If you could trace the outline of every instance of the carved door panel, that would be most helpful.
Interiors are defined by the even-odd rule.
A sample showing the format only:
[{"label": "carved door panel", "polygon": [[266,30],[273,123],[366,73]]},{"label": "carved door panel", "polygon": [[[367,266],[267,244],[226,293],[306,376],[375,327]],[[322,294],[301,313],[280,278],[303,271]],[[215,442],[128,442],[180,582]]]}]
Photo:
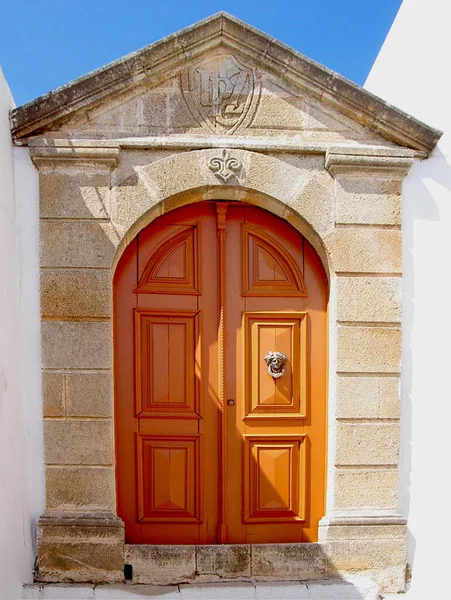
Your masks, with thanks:
[{"label": "carved door panel", "polygon": [[314,249],[288,224],[256,208],[230,206],[227,213],[226,272],[227,301],[226,306],[227,339],[226,362],[227,394],[227,430],[226,526],[228,543],[259,543],[313,541],[317,539],[318,520],[324,515],[325,467],[326,332],[327,289],[325,272]]},{"label": "carved door panel", "polygon": [[114,323],[118,513],[125,521],[127,543],[171,544],[300,542],[317,540],[317,523],[324,513],[326,322],[327,289],[324,270],[314,250],[290,225],[263,211],[240,203],[202,203],[171,212],[144,229],[126,250],[116,270],[114,285]]},{"label": "carved door panel", "polygon": [[126,524],[126,539],[128,543],[216,543],[218,494],[217,315],[216,213],[214,206],[205,204],[195,208],[181,209],[159,219],[141,232],[122,257],[115,278],[115,344],[118,504],[118,512]]}]

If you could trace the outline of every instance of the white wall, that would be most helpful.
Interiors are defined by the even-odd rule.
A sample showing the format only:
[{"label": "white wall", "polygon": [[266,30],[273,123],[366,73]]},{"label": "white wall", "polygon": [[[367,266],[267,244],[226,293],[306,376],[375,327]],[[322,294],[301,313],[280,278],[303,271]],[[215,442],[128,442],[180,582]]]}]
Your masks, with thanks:
[{"label": "white wall", "polygon": [[400,494],[400,511],[407,516],[410,534],[409,547],[409,561],[413,569],[411,587],[407,597],[417,599],[439,599],[447,597],[444,586],[449,567],[451,480],[449,464],[451,453],[451,314],[451,275],[450,271],[451,247],[451,33],[449,25],[451,6],[447,0],[405,0],[365,84],[367,89],[428,124],[445,132],[429,160],[416,162],[403,184],[404,284],[402,384],[402,428]]},{"label": "white wall", "polygon": [[[36,351],[36,343],[39,332],[39,304],[37,298],[37,262],[38,258],[37,231],[37,177],[33,166],[24,153],[26,149],[13,150],[10,135],[8,113],[14,103],[0,69],[0,327],[0,599],[15,600],[22,597],[21,584],[31,580],[34,559],[33,534],[37,513],[43,511],[43,480],[42,421],[39,385],[39,355]],[[35,254],[30,261],[29,250]],[[20,194],[14,195],[18,185]]]}]

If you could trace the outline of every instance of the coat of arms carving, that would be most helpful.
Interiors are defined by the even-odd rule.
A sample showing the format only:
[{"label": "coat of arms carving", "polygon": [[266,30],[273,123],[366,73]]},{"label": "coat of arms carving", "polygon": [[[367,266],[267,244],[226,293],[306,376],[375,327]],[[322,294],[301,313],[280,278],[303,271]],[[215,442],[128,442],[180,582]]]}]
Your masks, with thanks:
[{"label": "coat of arms carving", "polygon": [[259,97],[259,90],[254,71],[241,63],[233,56],[229,54],[222,54],[206,58],[194,64],[183,73],[181,79],[181,84],[183,95],[191,113],[200,124],[207,127],[216,134],[232,134],[243,124],[249,124],[254,116]]}]

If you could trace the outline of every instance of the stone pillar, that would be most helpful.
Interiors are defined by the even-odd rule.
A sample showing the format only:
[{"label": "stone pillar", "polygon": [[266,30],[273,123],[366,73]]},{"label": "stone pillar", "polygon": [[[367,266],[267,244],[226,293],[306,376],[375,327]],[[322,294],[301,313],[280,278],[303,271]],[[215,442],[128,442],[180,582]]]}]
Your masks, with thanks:
[{"label": "stone pillar", "polygon": [[337,280],[336,324],[337,330],[335,431],[336,443],[334,466],[334,511],[321,521],[320,540],[325,543],[331,570],[368,572],[387,590],[398,591],[404,588],[407,547],[406,521],[397,511],[400,397],[402,268],[401,211],[401,182],[413,162],[412,153],[403,149],[358,149],[327,151],[326,168],[335,180],[335,230],[329,242]]},{"label": "stone pillar", "polygon": [[68,141],[68,147],[36,147],[31,150],[33,160],[39,171],[40,187],[41,251],[42,368],[46,477],[46,513],[38,523],[38,558],[37,581],[123,581],[124,551],[124,530],[122,521],[115,514],[115,494],[111,333],[111,265],[118,240],[109,220],[110,173],[118,157],[118,148],[71,148]]}]

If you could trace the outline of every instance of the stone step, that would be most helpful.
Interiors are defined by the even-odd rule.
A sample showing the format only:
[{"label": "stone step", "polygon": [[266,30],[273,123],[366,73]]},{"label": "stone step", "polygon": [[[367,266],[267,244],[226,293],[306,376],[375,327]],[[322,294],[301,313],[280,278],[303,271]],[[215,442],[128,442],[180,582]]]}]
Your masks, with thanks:
[{"label": "stone step", "polygon": [[334,580],[306,582],[295,581],[273,582],[233,582],[209,584],[198,583],[162,586],[131,584],[28,584],[24,586],[23,600],[191,600],[338,600],[376,600],[380,598],[377,587],[372,581],[366,578],[358,578],[346,580]]}]

